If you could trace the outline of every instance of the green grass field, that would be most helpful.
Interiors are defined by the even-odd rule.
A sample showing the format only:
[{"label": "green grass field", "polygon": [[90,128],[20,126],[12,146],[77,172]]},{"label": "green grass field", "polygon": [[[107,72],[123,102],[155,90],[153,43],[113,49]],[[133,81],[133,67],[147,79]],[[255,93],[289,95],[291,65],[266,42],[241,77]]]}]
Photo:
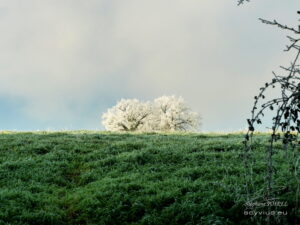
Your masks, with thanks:
[{"label": "green grass field", "polygon": [[[250,216],[244,214],[246,198],[243,157],[243,134],[136,134],[126,133],[122,134],[101,132],[50,132],[21,133],[1,132],[0,137],[0,224],[38,224],[106,224],[151,224],[155,225],[182,224],[263,224],[266,216],[258,217],[251,221]],[[288,211],[288,215],[281,217],[280,224],[294,224],[300,221],[297,192],[299,183],[296,179],[293,166],[285,160],[285,153],[278,142],[275,149],[275,184],[280,187],[276,194],[280,201],[286,201],[288,206],[283,209]],[[251,187],[258,197],[262,195],[264,185],[266,148],[267,135],[259,134],[254,140],[253,186]]]}]

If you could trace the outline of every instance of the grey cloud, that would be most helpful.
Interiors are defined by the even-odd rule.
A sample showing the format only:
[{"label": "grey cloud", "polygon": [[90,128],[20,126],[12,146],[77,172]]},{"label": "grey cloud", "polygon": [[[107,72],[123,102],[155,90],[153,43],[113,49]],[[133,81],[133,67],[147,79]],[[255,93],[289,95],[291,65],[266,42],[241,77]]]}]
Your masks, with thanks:
[{"label": "grey cloud", "polygon": [[[31,0],[25,1],[9,0],[0,2],[0,20],[1,40],[0,95],[7,95],[23,99],[26,105],[23,109],[26,114],[41,121],[60,119],[70,124],[80,120],[84,114],[95,116],[114,104],[120,97],[132,97],[150,99],[165,94],[173,94],[182,95],[194,109],[199,111],[203,116],[204,129],[243,128],[244,116],[246,117],[254,95],[260,84],[271,78],[271,72],[281,61],[288,61],[288,57],[281,53],[285,41],[284,34],[260,24],[256,19],[261,16],[279,18],[287,23],[294,22],[296,16],[292,15],[296,5],[296,0],[291,1],[285,5],[279,1],[253,2],[238,9],[235,2],[221,1],[176,0],[172,1],[104,0],[73,0],[65,1]],[[98,123],[99,116],[85,122],[92,124]],[[268,7],[271,2],[275,5]]]}]

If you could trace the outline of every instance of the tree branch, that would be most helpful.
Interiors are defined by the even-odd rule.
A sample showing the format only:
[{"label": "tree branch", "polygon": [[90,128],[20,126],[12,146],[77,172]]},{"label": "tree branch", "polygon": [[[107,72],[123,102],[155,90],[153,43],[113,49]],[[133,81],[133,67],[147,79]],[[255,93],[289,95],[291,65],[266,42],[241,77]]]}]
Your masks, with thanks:
[{"label": "tree branch", "polygon": [[242,4],[246,1],[249,2],[251,0],[238,0],[238,6]]},{"label": "tree branch", "polygon": [[286,26],[288,25],[283,25],[277,22],[276,20],[272,21],[267,20],[260,18],[258,19],[263,23],[277,26],[282,29],[288,30],[293,32],[297,34],[300,34],[300,33],[299,29],[298,31],[295,29],[291,27]]}]

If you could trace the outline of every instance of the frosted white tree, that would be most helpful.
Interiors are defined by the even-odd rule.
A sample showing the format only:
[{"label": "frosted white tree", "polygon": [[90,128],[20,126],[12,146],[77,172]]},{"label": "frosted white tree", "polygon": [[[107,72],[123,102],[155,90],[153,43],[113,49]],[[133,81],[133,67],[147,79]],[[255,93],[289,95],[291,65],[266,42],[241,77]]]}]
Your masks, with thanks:
[{"label": "frosted white tree", "polygon": [[142,130],[142,126],[143,126],[147,118],[152,113],[151,104],[147,102],[143,103],[136,99],[121,99],[117,104],[117,105],[110,109],[102,115],[103,122],[102,122],[106,129],[110,131],[131,131]]},{"label": "frosted white tree", "polygon": [[153,103],[147,102],[141,102],[136,99],[123,99],[117,103],[118,104],[102,115],[103,120],[103,124],[107,130],[112,131],[170,131],[191,130],[195,129],[199,126],[200,118],[198,114],[190,110],[182,97],[170,96],[162,96],[162,97],[155,99]]},{"label": "frosted white tree", "polygon": [[154,100],[154,108],[153,106],[155,116],[154,117],[155,119],[152,123],[154,127],[154,130],[168,131],[172,131],[197,129],[200,124],[200,117],[198,113],[191,111],[189,107],[187,107],[186,103],[182,97],[170,96],[163,96]]}]

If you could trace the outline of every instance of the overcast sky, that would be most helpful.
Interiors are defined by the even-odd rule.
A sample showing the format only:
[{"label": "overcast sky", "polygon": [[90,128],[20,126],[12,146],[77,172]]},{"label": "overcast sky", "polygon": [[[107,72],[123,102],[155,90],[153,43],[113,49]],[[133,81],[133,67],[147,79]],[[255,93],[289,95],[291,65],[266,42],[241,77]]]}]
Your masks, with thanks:
[{"label": "overcast sky", "polygon": [[256,0],[238,7],[235,0],[76,0],[0,0],[0,130],[50,130],[73,129],[104,129],[101,123],[101,114],[122,98],[137,98],[143,100],[149,100],[164,95],[175,95],[184,97],[192,109],[202,114],[202,131],[231,131],[245,128],[254,96],[261,85],[272,78],[272,70],[279,71],[279,65],[289,63],[291,55],[283,52],[284,47],[287,42],[285,33],[274,27],[259,23],[258,18],[275,19],[285,24],[297,25],[299,17],[296,13],[299,9],[299,0],[266,0],[262,1]]}]

